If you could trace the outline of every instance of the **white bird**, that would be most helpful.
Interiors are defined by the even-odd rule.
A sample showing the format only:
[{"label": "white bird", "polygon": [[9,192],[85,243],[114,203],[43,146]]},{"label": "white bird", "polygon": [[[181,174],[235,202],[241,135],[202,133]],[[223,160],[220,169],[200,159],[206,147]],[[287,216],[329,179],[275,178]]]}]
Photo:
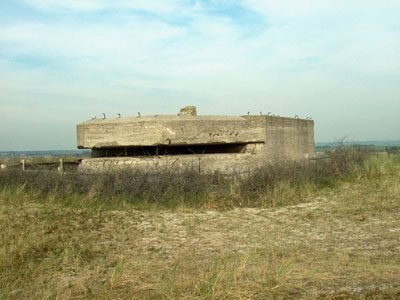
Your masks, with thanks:
[{"label": "white bird", "polygon": [[117,113],[119,119],[121,116],[121,114],[119,113]]}]

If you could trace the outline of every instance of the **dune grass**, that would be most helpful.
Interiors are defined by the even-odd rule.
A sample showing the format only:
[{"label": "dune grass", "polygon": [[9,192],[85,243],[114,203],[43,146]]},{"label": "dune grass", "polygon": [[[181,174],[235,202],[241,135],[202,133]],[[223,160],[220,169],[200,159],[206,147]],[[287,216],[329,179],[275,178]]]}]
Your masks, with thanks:
[{"label": "dune grass", "polygon": [[147,170],[130,168],[110,170],[102,173],[88,173],[74,172],[60,173],[41,170],[33,170],[28,172],[12,169],[0,172],[0,188],[4,188],[10,192],[22,189],[28,193],[32,193],[36,201],[57,201],[65,205],[81,206],[96,205],[118,209],[119,205],[123,210],[128,206],[141,209],[212,208],[225,209],[236,207],[270,207],[295,204],[305,201],[315,192],[326,187],[332,187],[342,180],[353,176],[353,168],[361,166],[371,153],[358,148],[343,147],[329,154],[327,158],[312,161],[292,162],[285,162],[265,165],[252,171],[245,176],[238,174],[227,176],[217,173],[212,174],[200,173],[198,169],[189,167],[185,169],[155,168]]},{"label": "dune grass", "polygon": [[[258,181],[260,177],[243,179],[234,186],[224,181],[222,190],[208,189],[224,178],[211,178],[201,205],[185,201],[186,197],[203,195],[204,188],[192,190],[174,206],[140,193],[138,197],[149,202],[146,207],[138,205],[133,198],[124,199],[123,194],[109,195],[92,189],[79,191],[70,186],[47,187],[43,179],[19,181],[19,177],[11,177],[14,181],[2,185],[0,195],[0,299],[300,299],[399,299],[400,293],[400,158],[384,153],[363,158],[356,164],[353,159],[342,174],[336,162],[333,178],[306,182],[308,187],[294,188],[295,192],[302,191],[300,196],[293,193],[295,181],[304,184],[304,171],[296,170],[303,178],[282,176],[273,186]],[[218,191],[222,191],[223,205],[216,205]],[[168,189],[157,187],[162,191],[160,195],[168,195]],[[239,185],[245,183],[255,185],[245,188]],[[324,172],[319,165],[315,172]],[[219,210],[208,210],[214,206]],[[252,203],[249,197],[256,197]]]}]

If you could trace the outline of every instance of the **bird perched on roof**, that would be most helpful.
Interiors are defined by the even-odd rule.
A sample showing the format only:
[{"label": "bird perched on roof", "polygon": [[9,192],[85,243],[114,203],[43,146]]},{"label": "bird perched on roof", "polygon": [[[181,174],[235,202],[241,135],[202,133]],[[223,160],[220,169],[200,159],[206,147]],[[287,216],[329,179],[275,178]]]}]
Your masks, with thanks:
[{"label": "bird perched on roof", "polygon": [[119,113],[117,113],[119,119],[121,116],[121,114]]},{"label": "bird perched on roof", "polygon": [[298,115],[294,115],[296,116],[294,117],[298,119],[300,117]]},{"label": "bird perched on roof", "polygon": [[141,115],[139,111],[138,113],[138,117],[142,116]]},{"label": "bird perched on roof", "polygon": [[107,118],[106,117],[106,114],[104,112],[103,114],[103,119]]}]

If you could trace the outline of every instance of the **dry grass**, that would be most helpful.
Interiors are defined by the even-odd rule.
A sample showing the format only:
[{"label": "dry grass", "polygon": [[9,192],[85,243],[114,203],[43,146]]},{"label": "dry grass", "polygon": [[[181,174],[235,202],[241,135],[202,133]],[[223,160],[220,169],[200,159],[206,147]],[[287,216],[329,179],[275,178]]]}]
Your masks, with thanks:
[{"label": "dry grass", "polygon": [[371,153],[361,149],[344,147],[330,154],[328,158],[315,161],[287,162],[266,165],[256,169],[246,176],[235,174],[227,177],[218,173],[210,174],[200,173],[197,168],[189,167],[185,169],[177,168],[154,168],[146,170],[129,168],[112,170],[100,173],[89,173],[73,172],[61,173],[36,170],[26,172],[19,170],[9,170],[0,172],[0,188],[15,189],[22,188],[27,191],[40,192],[44,202],[50,196],[67,205],[72,203],[86,207],[90,205],[110,205],[116,209],[120,203],[123,210],[127,204],[136,208],[143,209],[156,208],[160,209],[193,208],[212,208],[225,209],[235,207],[272,207],[295,204],[307,201],[314,192],[326,187],[332,187],[342,179],[353,175],[352,171],[356,166],[361,167],[363,163]]},{"label": "dry grass", "polygon": [[22,188],[13,189],[3,188],[0,195],[0,299],[300,299],[400,299],[400,159],[383,154],[371,158],[353,172],[353,179],[313,193],[309,203],[272,208],[238,208],[225,211],[190,209],[137,211],[128,205],[123,209],[113,210],[106,206],[77,207],[60,202],[50,193],[44,202],[42,193],[28,192]]}]

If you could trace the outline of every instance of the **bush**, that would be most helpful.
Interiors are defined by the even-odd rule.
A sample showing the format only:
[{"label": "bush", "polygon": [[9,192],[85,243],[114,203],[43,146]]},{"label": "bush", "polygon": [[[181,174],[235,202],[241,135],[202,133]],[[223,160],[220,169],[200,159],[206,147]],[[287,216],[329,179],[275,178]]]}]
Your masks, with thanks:
[{"label": "bush", "polygon": [[84,197],[96,201],[111,201],[121,200],[132,203],[141,204],[145,203],[173,207],[182,204],[190,206],[200,206],[212,202],[213,206],[221,207],[232,206],[258,206],[287,204],[288,199],[293,202],[298,200],[305,192],[334,184],[339,178],[351,174],[355,166],[361,166],[369,155],[368,151],[358,148],[341,147],[328,154],[326,158],[299,162],[284,162],[266,165],[253,170],[248,176],[234,175],[229,177],[218,174],[207,174],[201,173],[195,168],[180,169],[162,168],[146,170],[129,168],[99,173],[88,174],[79,172],[61,173],[42,170],[23,171],[19,170],[4,170],[0,172],[0,187],[23,187],[24,190],[38,192],[44,197],[52,195],[61,201],[72,196]]},{"label": "bush", "polygon": [[301,195],[303,191],[307,191],[307,188],[313,187],[320,188],[327,186],[332,186],[340,178],[346,175],[350,175],[355,166],[361,166],[371,153],[365,149],[349,147],[340,147],[328,154],[327,157],[314,160],[295,162],[285,162],[272,164],[268,164],[253,171],[249,176],[242,179],[240,183],[240,190],[241,198],[246,200],[247,206],[251,203],[259,203],[261,197],[263,202],[276,199],[265,199],[278,196],[276,191],[282,190],[282,184],[286,186],[283,192],[291,192],[292,196]]}]

